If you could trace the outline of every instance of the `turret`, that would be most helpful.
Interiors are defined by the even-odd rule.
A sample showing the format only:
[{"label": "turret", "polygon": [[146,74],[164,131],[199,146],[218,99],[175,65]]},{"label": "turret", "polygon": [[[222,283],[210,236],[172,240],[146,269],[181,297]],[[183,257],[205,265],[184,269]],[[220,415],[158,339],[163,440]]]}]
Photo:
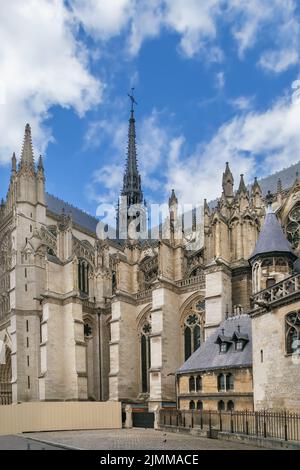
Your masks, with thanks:
[{"label": "turret", "polygon": [[223,173],[222,184],[223,191],[226,198],[232,199],[234,194],[233,192],[234,180],[232,173],[229,167],[229,163],[227,161],[226,164],[225,172]]},{"label": "turret", "polygon": [[255,177],[254,180],[254,182],[251,189],[251,195],[253,208],[257,209],[261,208],[262,204],[262,191],[257,179],[257,177]]},{"label": "turret", "polygon": [[297,257],[294,253],[290,244],[286,238],[281,226],[272,208],[272,198],[269,191],[268,199],[268,207],[264,223],[254,250],[249,259],[250,264],[252,267],[252,271],[253,293],[256,293],[275,284],[288,277],[293,274],[293,264]]}]

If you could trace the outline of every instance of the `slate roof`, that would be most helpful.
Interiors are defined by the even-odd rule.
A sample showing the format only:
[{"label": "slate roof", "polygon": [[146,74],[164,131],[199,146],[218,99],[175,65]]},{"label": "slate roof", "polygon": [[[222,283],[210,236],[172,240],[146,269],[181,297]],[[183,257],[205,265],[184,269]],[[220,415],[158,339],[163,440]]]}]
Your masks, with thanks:
[{"label": "slate roof", "polygon": [[[203,371],[227,368],[252,366],[252,337],[251,318],[245,314],[231,317],[221,323],[218,329],[208,337],[208,338],[190,357],[180,368],[177,372],[177,374],[182,374],[190,372]],[[231,345],[226,353],[220,353],[220,348],[216,341],[218,336],[222,336],[222,332],[223,328],[226,336],[232,337],[234,332],[238,332],[238,328],[240,325],[240,334],[244,336],[248,335],[249,340],[245,345],[243,351],[236,351],[233,344]]]},{"label": "slate roof", "polygon": [[293,252],[293,250],[283,231],[283,230],[275,214],[272,209],[268,209],[265,220],[260,232],[259,237],[253,252],[248,260],[253,260],[256,256],[264,254],[275,253],[286,253],[290,255],[296,261],[296,256]]},{"label": "slate roof", "polygon": [[71,214],[73,221],[77,224],[95,233],[96,232],[96,228],[98,221],[96,218],[85,212],[48,193],[46,193],[46,203],[49,210],[57,215],[61,215],[64,209],[66,215]]}]

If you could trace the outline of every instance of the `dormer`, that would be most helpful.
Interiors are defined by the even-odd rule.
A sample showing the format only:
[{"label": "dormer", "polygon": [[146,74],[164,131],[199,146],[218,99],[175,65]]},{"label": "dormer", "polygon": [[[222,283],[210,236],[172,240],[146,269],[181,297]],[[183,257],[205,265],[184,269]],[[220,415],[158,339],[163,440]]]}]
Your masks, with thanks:
[{"label": "dormer", "polygon": [[240,332],[240,328],[238,326],[238,330],[234,332],[233,336],[232,337],[232,341],[234,345],[235,349],[235,351],[239,352],[243,350],[245,346],[249,341],[249,339],[248,334],[243,334]]},{"label": "dormer", "polygon": [[222,354],[226,354],[229,349],[232,343],[232,339],[228,336],[225,335],[224,329],[222,329],[222,334],[219,334],[215,342],[217,344],[219,344],[219,353]]}]

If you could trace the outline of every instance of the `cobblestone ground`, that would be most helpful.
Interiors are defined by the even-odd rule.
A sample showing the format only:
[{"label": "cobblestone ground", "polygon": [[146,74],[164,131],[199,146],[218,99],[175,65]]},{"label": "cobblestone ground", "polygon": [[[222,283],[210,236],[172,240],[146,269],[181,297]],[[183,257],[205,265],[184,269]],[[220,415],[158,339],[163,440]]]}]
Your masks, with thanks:
[{"label": "cobblestone ground", "polygon": [[259,448],[250,445],[239,443],[214,440],[206,438],[182,434],[160,431],[156,431],[152,429],[144,429],[134,428],[134,429],[83,431],[66,431],[54,432],[32,433],[27,436],[53,444],[62,444],[74,448],[96,450],[189,450],[258,450]]}]

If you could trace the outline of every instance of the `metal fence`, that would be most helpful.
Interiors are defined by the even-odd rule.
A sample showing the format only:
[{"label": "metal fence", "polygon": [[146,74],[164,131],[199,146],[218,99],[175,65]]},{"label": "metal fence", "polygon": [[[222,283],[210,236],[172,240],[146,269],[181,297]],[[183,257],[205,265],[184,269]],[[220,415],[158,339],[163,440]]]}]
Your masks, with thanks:
[{"label": "metal fence", "polygon": [[0,392],[0,405],[8,405],[12,403],[12,393],[10,392]]},{"label": "metal fence", "polygon": [[300,441],[300,414],[293,413],[285,411],[276,412],[262,411],[255,412],[247,411],[238,411],[224,412],[212,411],[190,410],[160,410],[160,425],[186,428],[195,428],[207,430],[209,438],[213,436],[213,431],[228,432],[235,434],[241,434],[266,438],[276,438],[288,441]]}]

